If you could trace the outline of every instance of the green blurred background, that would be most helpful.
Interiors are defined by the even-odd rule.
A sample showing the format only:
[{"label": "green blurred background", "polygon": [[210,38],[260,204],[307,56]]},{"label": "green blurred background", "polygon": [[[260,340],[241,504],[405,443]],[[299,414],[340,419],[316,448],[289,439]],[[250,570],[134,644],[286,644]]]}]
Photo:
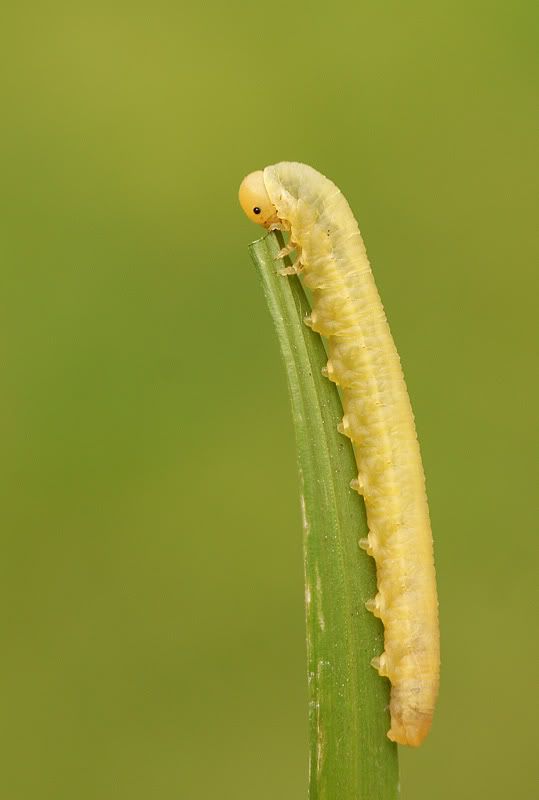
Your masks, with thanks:
[{"label": "green blurred background", "polygon": [[10,3],[3,12],[1,127],[1,412],[2,616],[0,797],[10,800],[149,798],[296,800],[307,795],[307,736],[301,538],[293,437],[283,369],[246,244],[260,234],[242,215],[235,194],[243,174],[279,160],[305,160],[336,181],[357,213],[406,372],[422,444],[435,538],[441,609],[443,668],[440,701],[432,733],[420,751],[400,750],[403,800],[532,797],[534,651],[530,637],[536,509],[531,475],[537,450],[534,322],[538,284],[535,196],[539,9],[536,2],[347,2],[292,4],[140,2],[32,2]]}]

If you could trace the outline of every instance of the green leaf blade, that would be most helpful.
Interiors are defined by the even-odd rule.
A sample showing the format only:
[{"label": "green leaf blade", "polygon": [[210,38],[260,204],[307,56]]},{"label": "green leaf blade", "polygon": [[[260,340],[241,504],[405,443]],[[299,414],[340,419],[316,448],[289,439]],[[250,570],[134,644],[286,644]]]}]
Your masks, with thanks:
[{"label": "green leaf blade", "polygon": [[322,339],[302,322],[311,309],[298,277],[284,278],[279,273],[282,262],[274,260],[283,243],[281,234],[271,234],[250,245],[250,252],[261,280],[266,300],[276,331],[288,379],[298,454],[304,535],[304,559],[309,690],[310,800],[393,800],[398,797],[398,771],[397,748],[385,735],[389,727],[389,683],[370,666],[370,659],[383,651],[383,627],[366,609],[364,603],[376,593],[375,564],[358,546],[358,540],[368,532],[363,501],[348,485],[358,475],[351,442],[336,431],[343,412],[338,389],[320,373],[327,360]]}]

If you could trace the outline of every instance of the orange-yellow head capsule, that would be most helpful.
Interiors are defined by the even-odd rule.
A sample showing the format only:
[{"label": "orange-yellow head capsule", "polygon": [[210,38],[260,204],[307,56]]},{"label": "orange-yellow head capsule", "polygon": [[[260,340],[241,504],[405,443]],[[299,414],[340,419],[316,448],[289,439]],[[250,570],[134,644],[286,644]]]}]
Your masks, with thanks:
[{"label": "orange-yellow head capsule", "polygon": [[259,170],[248,175],[243,179],[239,189],[239,201],[242,208],[248,218],[252,221],[265,226],[269,221],[274,219],[276,214],[276,208],[271,202],[265,187],[263,170]]}]

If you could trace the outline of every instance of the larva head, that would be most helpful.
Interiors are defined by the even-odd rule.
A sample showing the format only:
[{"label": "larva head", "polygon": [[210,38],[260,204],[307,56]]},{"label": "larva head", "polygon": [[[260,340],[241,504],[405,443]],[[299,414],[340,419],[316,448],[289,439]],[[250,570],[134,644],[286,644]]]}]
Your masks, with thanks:
[{"label": "larva head", "polygon": [[275,218],[276,212],[276,208],[271,202],[265,187],[263,170],[259,170],[248,175],[243,180],[239,189],[239,201],[241,206],[248,218],[252,221],[262,225],[266,225]]}]

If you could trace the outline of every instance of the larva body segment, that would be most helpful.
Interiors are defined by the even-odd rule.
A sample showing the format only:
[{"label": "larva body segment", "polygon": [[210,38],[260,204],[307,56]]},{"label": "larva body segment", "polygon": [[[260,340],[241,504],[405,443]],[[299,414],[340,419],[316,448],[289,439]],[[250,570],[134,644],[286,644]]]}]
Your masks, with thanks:
[{"label": "larva body segment", "polygon": [[360,543],[376,561],[378,594],[367,606],[384,624],[385,651],[372,664],[392,681],[389,738],[402,744],[419,746],[430,728],[439,682],[439,646],[438,613],[432,539],[423,471],[412,411],[400,363],[371,270],[358,225],[344,196],[332,182],[304,163],[284,162],[263,169],[263,183],[274,212],[272,217],[265,207],[265,227],[287,229],[296,248],[304,284],[312,290],[313,312],[309,325],[326,338],[328,353],[327,377],[341,387],[345,416],[338,429],[353,441],[359,476],[354,486],[364,497],[370,535]]}]

